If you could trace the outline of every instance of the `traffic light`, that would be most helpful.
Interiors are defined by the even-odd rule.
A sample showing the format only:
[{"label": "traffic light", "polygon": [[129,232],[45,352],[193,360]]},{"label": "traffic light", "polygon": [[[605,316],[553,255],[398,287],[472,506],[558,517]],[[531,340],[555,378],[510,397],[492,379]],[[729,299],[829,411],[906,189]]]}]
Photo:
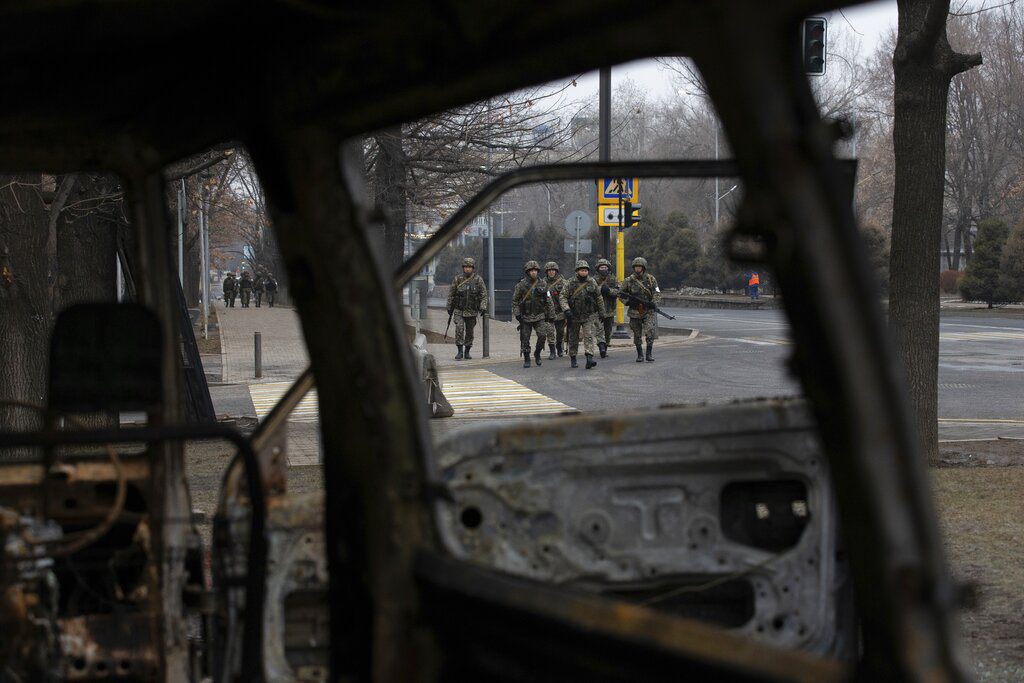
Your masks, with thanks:
[{"label": "traffic light", "polygon": [[640,218],[638,205],[635,209],[631,201],[624,201],[622,210],[623,222],[622,228],[626,228],[634,226],[638,223]]},{"label": "traffic light", "polygon": [[809,75],[823,75],[826,70],[826,38],[827,20],[822,17],[804,19],[802,29],[802,52],[805,73]]}]

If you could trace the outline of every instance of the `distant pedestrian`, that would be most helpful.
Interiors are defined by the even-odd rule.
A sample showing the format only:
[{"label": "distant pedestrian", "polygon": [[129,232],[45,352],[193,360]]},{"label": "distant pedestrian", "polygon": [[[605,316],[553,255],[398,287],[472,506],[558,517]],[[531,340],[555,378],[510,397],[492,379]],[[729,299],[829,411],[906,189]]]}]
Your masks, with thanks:
[{"label": "distant pedestrian", "polygon": [[237,286],[240,293],[241,303],[241,307],[248,309],[253,285],[251,274],[247,271],[243,271],[241,275],[241,279]]},{"label": "distant pedestrian", "polygon": [[[632,260],[633,273],[621,283],[619,297],[629,306],[628,313],[635,346],[637,350],[637,362],[653,362],[653,344],[656,337],[655,318],[657,314],[648,304],[661,305],[661,295],[657,280],[647,270],[647,260],[638,256]],[[646,341],[646,359],[642,345],[645,337]]]},{"label": "distant pedestrian", "polygon": [[265,279],[265,286],[268,305],[270,308],[274,307],[278,287],[278,283],[272,273],[268,273]]},{"label": "distant pedestrian", "polygon": [[748,281],[748,287],[751,300],[753,301],[758,299],[758,292],[760,283],[759,274],[753,271]]},{"label": "distant pedestrian", "polygon": [[596,348],[597,327],[604,310],[604,305],[600,288],[594,279],[589,276],[589,264],[583,259],[576,262],[576,279],[566,282],[565,293],[561,300],[561,305],[568,323],[568,351],[572,368],[578,367],[577,362],[578,348],[582,337],[586,359],[586,370],[598,365],[594,359]]},{"label": "distant pedestrian", "polygon": [[566,319],[563,313],[560,301],[567,281],[559,275],[558,263],[550,261],[545,264],[546,283],[551,295],[555,312],[554,322],[552,324],[555,333],[553,338],[549,336],[547,340],[549,351],[549,360],[553,360],[557,357],[563,357],[563,344],[566,326]]},{"label": "distant pedestrian", "polygon": [[553,321],[555,313],[551,296],[544,278],[539,278],[540,268],[538,262],[532,260],[525,263],[524,270],[525,277],[515,286],[512,298],[512,312],[519,325],[521,348],[525,368],[530,368],[531,334],[535,331],[538,337],[534,353],[537,366],[541,366],[541,352],[544,347],[544,340],[555,333],[549,321]]},{"label": "distant pedestrian", "polygon": [[456,325],[455,341],[457,349],[455,360],[471,359],[471,349],[474,339],[474,330],[477,316],[485,316],[488,309],[487,289],[481,276],[475,273],[475,259],[468,257],[462,260],[463,273],[454,279],[447,298],[447,312],[454,318]]},{"label": "distant pedestrian", "polygon": [[597,275],[595,279],[601,290],[604,308],[600,321],[602,336],[600,334],[598,344],[601,358],[607,358],[607,349],[610,343],[616,312],[619,283],[616,277],[612,274],[610,261],[604,258],[597,260]]},{"label": "distant pedestrian", "polygon": [[229,272],[224,279],[222,286],[225,304],[225,307],[234,307],[236,292],[237,281],[233,272]]},{"label": "distant pedestrian", "polygon": [[253,292],[255,301],[255,305],[257,308],[261,307],[261,303],[265,288],[265,276],[258,273],[253,283]]}]

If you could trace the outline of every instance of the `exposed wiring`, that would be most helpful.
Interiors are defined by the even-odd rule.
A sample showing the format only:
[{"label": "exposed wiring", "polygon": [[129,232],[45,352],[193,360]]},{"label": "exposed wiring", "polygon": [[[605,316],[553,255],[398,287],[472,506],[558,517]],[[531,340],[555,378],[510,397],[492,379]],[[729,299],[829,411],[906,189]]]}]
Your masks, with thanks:
[{"label": "exposed wiring", "polygon": [[744,569],[716,578],[695,586],[683,586],[659,595],[653,596],[638,603],[645,606],[654,604],[681,595],[706,591],[747,575],[779,559],[785,553],[776,553],[761,561]]},{"label": "exposed wiring", "polygon": [[[102,444],[117,475],[117,487],[114,501],[101,522],[93,528],[66,533],[59,543],[72,539],[69,543],[46,551],[46,556],[57,557],[66,557],[94,543],[109,531],[117,520],[123,510],[127,492],[127,477],[122,463],[115,450],[110,444]],[[49,412],[45,407],[29,402],[5,399],[0,399],[0,406],[18,407],[34,411],[44,415]],[[51,542],[35,539],[25,534],[25,542],[31,545],[43,545]],[[64,416],[77,427],[84,429],[85,425],[73,416]]]}]

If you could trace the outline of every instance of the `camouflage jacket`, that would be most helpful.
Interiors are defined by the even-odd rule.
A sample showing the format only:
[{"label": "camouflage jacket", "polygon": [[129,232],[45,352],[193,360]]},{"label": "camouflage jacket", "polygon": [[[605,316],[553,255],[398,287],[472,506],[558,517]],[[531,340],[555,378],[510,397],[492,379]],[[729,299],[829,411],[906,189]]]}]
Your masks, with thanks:
[{"label": "camouflage jacket", "polygon": [[456,277],[449,291],[447,302],[447,309],[455,315],[463,317],[474,317],[486,311],[488,307],[487,289],[481,276],[474,273],[468,276],[462,274]]},{"label": "camouflage jacket", "polygon": [[241,290],[251,290],[253,286],[253,281],[249,278],[241,278],[238,282],[238,288]]},{"label": "camouflage jacket", "polygon": [[553,319],[556,314],[551,296],[544,278],[539,278],[535,281],[528,277],[524,277],[515,287],[512,298],[512,310],[513,316],[522,315],[524,322],[535,322],[547,319]]},{"label": "camouflage jacket", "polygon": [[[658,306],[661,306],[661,296],[657,281],[652,274],[646,272],[639,276],[634,272],[621,283],[618,294],[623,301],[628,303],[630,294],[651,302]],[[633,318],[642,317],[650,311],[644,310],[642,306],[635,304],[628,307],[628,317]]]},{"label": "camouflage jacket", "polygon": [[226,278],[222,284],[223,291],[227,293],[233,293],[236,288],[237,282],[235,278]]},{"label": "camouflage jacket", "polygon": [[599,286],[593,278],[589,277],[584,281],[579,281],[577,277],[566,282],[565,294],[562,305],[563,310],[571,309],[575,321],[584,321],[604,317],[605,309]]},{"label": "camouflage jacket", "polygon": [[610,291],[610,295],[605,296],[602,292],[602,297],[604,305],[604,312],[601,317],[610,317],[615,315],[617,294],[619,290],[620,285],[617,279],[610,269],[608,274],[603,276],[599,274],[596,276],[595,280],[599,288],[604,285],[608,286]]},{"label": "camouflage jacket", "polygon": [[564,296],[564,291],[567,285],[568,281],[560,276],[556,276],[553,280],[546,277],[544,279],[551,294],[555,313],[554,320],[563,320],[564,316],[560,302]]},{"label": "camouflage jacket", "polygon": [[263,277],[259,277],[254,281],[253,288],[255,292],[265,292],[265,282]]}]

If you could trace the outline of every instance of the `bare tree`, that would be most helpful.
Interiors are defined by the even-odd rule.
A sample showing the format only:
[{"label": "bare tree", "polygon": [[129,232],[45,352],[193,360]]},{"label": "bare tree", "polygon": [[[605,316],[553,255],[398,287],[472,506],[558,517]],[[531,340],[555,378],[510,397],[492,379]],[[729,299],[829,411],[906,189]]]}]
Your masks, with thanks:
[{"label": "bare tree", "polygon": [[893,144],[895,159],[895,176],[890,267],[890,323],[899,356],[905,368],[912,402],[915,408],[919,437],[926,456],[932,461],[938,458],[937,421],[937,392],[939,304],[937,256],[940,251],[945,167],[947,102],[951,78],[982,63],[981,54],[959,54],[949,44],[945,27],[950,0],[898,0],[899,19],[896,48],[893,57],[894,81],[894,111]]}]

